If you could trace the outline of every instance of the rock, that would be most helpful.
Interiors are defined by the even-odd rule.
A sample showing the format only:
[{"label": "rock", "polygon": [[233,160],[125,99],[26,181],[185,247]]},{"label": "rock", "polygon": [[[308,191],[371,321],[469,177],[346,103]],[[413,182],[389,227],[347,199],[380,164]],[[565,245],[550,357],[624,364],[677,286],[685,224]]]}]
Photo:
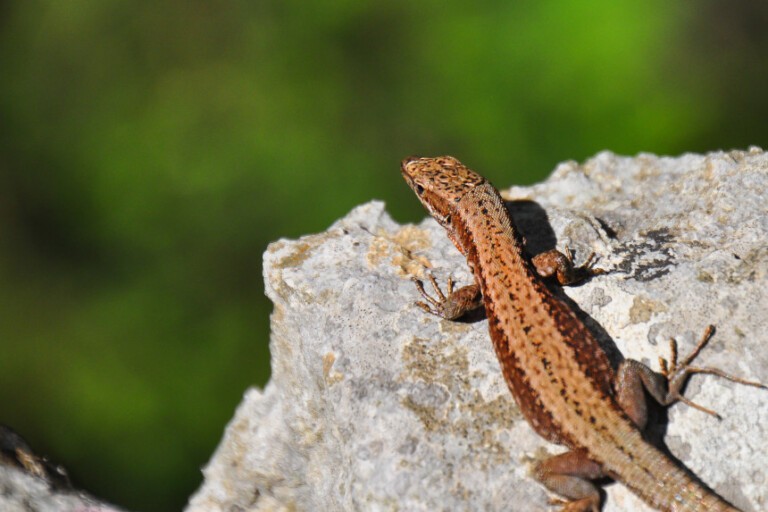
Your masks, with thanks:
[{"label": "rock", "polygon": [[[540,440],[526,424],[505,385],[488,337],[486,320],[457,324],[426,315],[412,304],[420,298],[409,276],[424,277],[431,268],[443,284],[450,275],[460,284],[472,282],[466,263],[433,220],[403,226],[393,222],[377,201],[356,208],[324,233],[272,243],[265,254],[266,291],[273,303],[271,344],[272,378],[264,390],[249,389],[204,472],[205,482],[189,502],[188,511],[485,510],[546,510],[548,493],[528,475],[534,460],[563,449]],[[504,194],[532,253],[569,244],[579,262],[594,250],[600,257],[598,266],[612,271],[564,290],[616,362],[620,353],[656,367],[658,356],[668,357],[668,338],[676,337],[685,356],[710,322],[718,332],[696,361],[753,380],[768,381],[766,272],[768,268],[766,193],[768,189],[768,154],[752,149],[672,158],[642,154],[630,159],[605,152],[582,164],[563,162],[546,182],[530,187],[514,187]],[[680,461],[716,491],[745,511],[765,509],[767,502],[768,391],[736,384],[713,376],[693,376],[685,396],[722,414],[722,420],[682,404],[673,405],[654,432]],[[606,511],[649,510],[621,484],[607,486]]]},{"label": "rock", "polygon": [[118,508],[100,501],[86,493],[69,488],[57,487],[44,479],[27,473],[14,467],[4,465],[0,465],[0,509],[4,512],[121,512]]},{"label": "rock", "polygon": [[0,511],[7,512],[120,512],[118,509],[74,488],[64,467],[52,462],[46,457],[35,453],[31,447],[23,437],[7,425],[0,424]]}]

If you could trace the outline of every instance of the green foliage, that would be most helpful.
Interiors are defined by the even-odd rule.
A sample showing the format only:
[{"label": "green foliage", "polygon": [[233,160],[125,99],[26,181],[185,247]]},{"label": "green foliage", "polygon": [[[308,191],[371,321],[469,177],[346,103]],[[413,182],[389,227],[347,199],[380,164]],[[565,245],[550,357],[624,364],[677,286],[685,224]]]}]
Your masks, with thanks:
[{"label": "green foliage", "polygon": [[264,385],[268,377],[268,301],[262,296],[261,255],[269,241],[322,230],[352,207],[373,198],[387,199],[394,216],[416,221],[424,215],[399,178],[398,161],[409,154],[454,154],[501,186],[540,180],[561,160],[586,158],[598,151],[677,153],[766,143],[766,79],[764,7],[750,3],[703,2],[689,5],[650,0],[645,2],[420,2],[176,1],[162,2],[28,0],[0,4],[0,397],[0,421],[14,426],[36,446],[69,468],[80,485],[131,510],[178,510],[200,481],[199,467],[208,459],[247,385]]}]

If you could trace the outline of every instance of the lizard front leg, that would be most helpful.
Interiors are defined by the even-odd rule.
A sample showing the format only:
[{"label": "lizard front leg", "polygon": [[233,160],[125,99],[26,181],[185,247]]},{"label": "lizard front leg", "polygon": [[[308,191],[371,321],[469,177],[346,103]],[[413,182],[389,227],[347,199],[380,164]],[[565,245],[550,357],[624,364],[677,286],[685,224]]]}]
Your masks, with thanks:
[{"label": "lizard front leg", "polygon": [[568,246],[565,246],[565,254],[556,249],[552,249],[538,254],[530,260],[539,275],[545,278],[555,276],[560,285],[564,285],[575,284],[591,276],[605,273],[605,270],[593,267],[596,260],[594,252],[590,254],[585,263],[580,266],[576,267],[573,261],[573,256]]},{"label": "lizard front leg", "polygon": [[[415,304],[426,312],[448,320],[456,320],[468,312],[478,309],[483,305],[480,287],[477,283],[465,286],[455,290],[453,280],[449,277],[447,283],[447,293],[443,293],[434,276],[430,273],[428,278],[434,290],[434,296],[430,295],[425,289],[422,281],[415,277],[411,278],[425,302],[420,301]],[[573,256],[567,245],[564,253],[554,249],[541,253],[532,258],[531,262],[539,275],[545,278],[555,276],[561,285],[575,284],[593,275],[604,274],[606,270],[593,268],[595,261],[595,254],[591,253],[583,265],[576,267],[573,262]]]},{"label": "lizard front leg", "polygon": [[426,312],[443,318],[449,320],[454,320],[459,318],[469,311],[475,310],[483,305],[481,292],[478,284],[468,285],[455,290],[453,280],[449,278],[447,284],[447,294],[443,293],[433,275],[429,273],[428,277],[435,293],[435,297],[428,294],[424,288],[422,281],[414,277],[412,279],[421,295],[423,296],[426,302],[416,302],[416,305]]},{"label": "lizard front leg", "polygon": [[[443,293],[432,274],[428,274],[428,278],[434,290],[435,296],[431,296],[424,288],[423,282],[415,277],[410,278],[416,285],[419,292],[424,298],[426,302],[417,302],[416,305],[426,312],[450,320],[455,320],[468,312],[479,308],[483,305],[480,287],[477,283],[454,290],[454,281],[449,277],[447,284],[447,293]],[[595,253],[591,253],[585,262],[581,266],[575,267],[570,249],[566,245],[564,253],[556,249],[549,250],[532,257],[531,262],[539,275],[545,278],[554,276],[561,285],[575,284],[591,276],[606,273],[604,269],[592,268],[596,260]]]}]

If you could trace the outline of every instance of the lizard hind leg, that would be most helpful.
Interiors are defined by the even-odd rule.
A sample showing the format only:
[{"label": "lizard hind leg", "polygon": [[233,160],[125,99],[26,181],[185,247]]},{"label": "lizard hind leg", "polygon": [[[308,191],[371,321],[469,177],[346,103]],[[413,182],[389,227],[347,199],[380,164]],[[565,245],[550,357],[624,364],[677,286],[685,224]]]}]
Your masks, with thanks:
[{"label": "lizard hind leg", "polygon": [[644,431],[647,421],[647,410],[645,396],[646,391],[662,406],[668,406],[679,401],[721,419],[717,413],[691,401],[682,395],[682,389],[687,379],[692,375],[698,373],[715,375],[740,384],[766,389],[765,385],[758,382],[749,381],[726,373],[716,368],[694,366],[690,364],[713,336],[714,326],[708,326],[692,352],[681,362],[677,361],[677,346],[674,339],[670,340],[671,361],[660,359],[661,372],[657,373],[638,361],[627,359],[620,364],[614,384],[617,402],[639,429]]},{"label": "lizard hind leg", "polygon": [[563,506],[560,512],[599,512],[601,499],[599,490],[591,481],[605,476],[600,465],[589,458],[586,450],[577,449],[554,456],[539,462],[535,467],[533,476],[549,490],[566,499],[552,501]]}]

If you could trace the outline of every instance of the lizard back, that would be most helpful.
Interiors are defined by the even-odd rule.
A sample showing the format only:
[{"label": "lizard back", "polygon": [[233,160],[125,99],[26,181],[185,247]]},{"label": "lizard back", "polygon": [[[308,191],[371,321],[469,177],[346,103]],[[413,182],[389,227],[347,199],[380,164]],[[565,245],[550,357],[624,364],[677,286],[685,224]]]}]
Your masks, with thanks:
[{"label": "lizard back", "polygon": [[602,465],[607,473],[625,484],[648,503],[660,509],[678,511],[735,510],[710,492],[645,440],[613,398],[612,384],[613,370],[605,353],[591,333],[565,303],[553,295],[534,271],[524,254],[520,238],[499,194],[493,186],[486,182],[472,188],[462,196],[452,217],[458,238],[482,291],[492,342],[506,381],[525,418],[538,434],[553,442],[587,450],[591,458]]}]

